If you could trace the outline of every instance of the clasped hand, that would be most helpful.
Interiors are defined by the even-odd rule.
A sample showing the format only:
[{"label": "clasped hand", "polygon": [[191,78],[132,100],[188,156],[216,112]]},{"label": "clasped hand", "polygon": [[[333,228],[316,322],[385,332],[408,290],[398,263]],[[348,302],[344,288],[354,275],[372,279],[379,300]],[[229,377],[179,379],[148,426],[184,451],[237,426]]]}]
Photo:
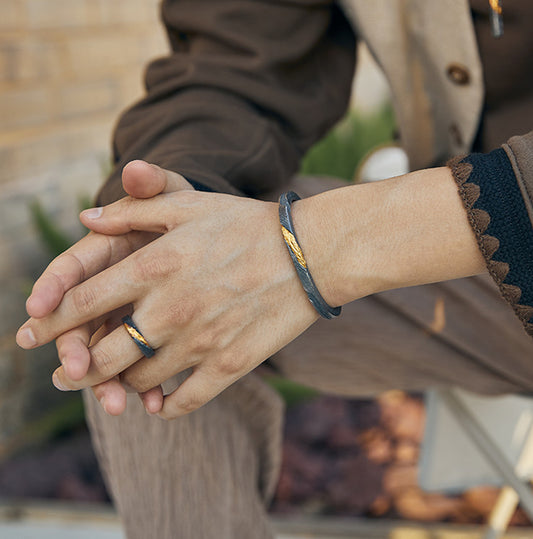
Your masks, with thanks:
[{"label": "clasped hand", "polygon": [[[280,234],[276,204],[220,194],[195,192],[182,176],[136,160],[124,168],[123,184],[128,196],[108,206],[83,212],[79,218],[92,232],[52,262],[37,282],[27,303],[29,319],[17,333],[17,342],[24,348],[34,348],[55,339],[61,365],[52,375],[57,388],[75,390],[90,386],[108,413],[118,416],[126,407],[125,384],[140,394],[148,411],[170,419],[197,409],[304,331],[317,317],[300,285]],[[156,353],[152,358],[145,358],[120,322],[123,314],[130,314]],[[160,384],[183,371],[190,373],[176,390],[164,397]]]}]

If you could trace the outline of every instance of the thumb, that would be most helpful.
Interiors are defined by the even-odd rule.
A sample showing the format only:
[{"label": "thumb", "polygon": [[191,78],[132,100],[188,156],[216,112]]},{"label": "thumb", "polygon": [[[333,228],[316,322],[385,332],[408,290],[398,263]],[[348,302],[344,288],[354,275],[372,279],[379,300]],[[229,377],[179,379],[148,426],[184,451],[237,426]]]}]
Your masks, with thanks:
[{"label": "thumb", "polygon": [[122,181],[124,189],[129,195],[135,198],[150,198],[162,193],[168,193],[187,189],[192,190],[193,188],[185,178],[175,172],[163,169],[161,167],[139,160],[135,160],[127,164],[124,168],[122,174]]}]

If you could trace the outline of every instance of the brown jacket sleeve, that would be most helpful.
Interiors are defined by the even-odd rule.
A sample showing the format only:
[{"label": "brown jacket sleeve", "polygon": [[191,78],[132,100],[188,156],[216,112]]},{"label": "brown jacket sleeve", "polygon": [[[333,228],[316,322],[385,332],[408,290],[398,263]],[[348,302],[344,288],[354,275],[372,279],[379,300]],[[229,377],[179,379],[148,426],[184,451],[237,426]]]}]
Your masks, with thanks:
[{"label": "brown jacket sleeve", "polygon": [[121,169],[130,160],[140,158],[177,172],[214,190],[256,196],[285,182],[297,169],[303,153],[338,120],[347,108],[355,62],[355,38],[347,21],[332,0],[165,0],[162,5],[162,14],[173,51],[169,56],[155,61],[148,67],[146,75],[147,96],[121,116],[114,134],[114,170],[99,196],[100,204],[123,197],[120,181]]}]

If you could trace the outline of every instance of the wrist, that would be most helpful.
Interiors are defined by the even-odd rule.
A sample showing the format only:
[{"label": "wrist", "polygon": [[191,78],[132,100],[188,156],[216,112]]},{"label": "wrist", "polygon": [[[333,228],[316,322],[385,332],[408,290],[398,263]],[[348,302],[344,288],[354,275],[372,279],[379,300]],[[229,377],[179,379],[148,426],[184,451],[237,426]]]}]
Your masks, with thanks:
[{"label": "wrist", "polygon": [[444,167],[424,170],[384,181],[334,189],[295,203],[293,211],[294,227],[314,281],[323,298],[331,305],[341,305],[370,294],[392,289],[464,277],[485,271],[483,261],[449,169]]},{"label": "wrist", "polygon": [[282,233],[285,242],[300,282],[307,295],[310,302],[318,313],[323,317],[327,319],[331,319],[340,315],[341,311],[341,306],[330,306],[324,299],[317,288],[315,283],[311,275],[306,261],[295,234],[291,210],[291,205],[300,199],[299,195],[291,191],[281,194],[279,201],[279,215]]},{"label": "wrist", "polygon": [[[353,270],[353,261],[362,257],[363,253],[359,253],[349,238],[353,237],[356,221],[349,218],[349,213],[357,213],[357,207],[349,208],[341,202],[345,188],[341,188],[298,201],[293,204],[293,220],[296,233],[310,272],[317,287],[324,300],[332,307],[340,306],[372,292],[370,283],[360,278],[354,279]],[[358,261],[358,266],[361,271],[363,265]]]}]

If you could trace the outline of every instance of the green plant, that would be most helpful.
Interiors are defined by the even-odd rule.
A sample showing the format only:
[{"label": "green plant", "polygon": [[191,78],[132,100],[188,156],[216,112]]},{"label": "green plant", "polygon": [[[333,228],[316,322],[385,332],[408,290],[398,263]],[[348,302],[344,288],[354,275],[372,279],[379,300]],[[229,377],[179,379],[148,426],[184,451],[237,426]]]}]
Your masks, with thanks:
[{"label": "green plant", "polygon": [[68,248],[72,242],[67,236],[54,222],[44,210],[39,201],[33,201],[30,206],[30,210],[34,226],[40,238],[43,245],[51,256],[55,257]]},{"label": "green plant", "polygon": [[[39,236],[43,245],[52,259],[54,258],[70,247],[77,240],[72,238],[58,226],[50,216],[44,210],[41,204],[38,200],[34,200],[29,207],[33,225]],[[79,197],[79,210],[81,211],[91,206],[90,198],[86,196]],[[82,230],[87,230],[83,226]]]},{"label": "green plant", "polygon": [[311,399],[319,394],[318,391],[309,387],[292,381],[286,378],[279,376],[272,376],[265,379],[268,384],[278,392],[283,399],[286,405],[289,407]]},{"label": "green plant", "polygon": [[349,112],[335,127],[330,133],[310,149],[303,160],[300,172],[305,175],[324,175],[333,176],[351,181],[358,166],[367,153],[377,146],[390,142],[394,139],[395,125],[394,114],[391,106],[388,104],[372,114],[365,114],[354,111]]}]

